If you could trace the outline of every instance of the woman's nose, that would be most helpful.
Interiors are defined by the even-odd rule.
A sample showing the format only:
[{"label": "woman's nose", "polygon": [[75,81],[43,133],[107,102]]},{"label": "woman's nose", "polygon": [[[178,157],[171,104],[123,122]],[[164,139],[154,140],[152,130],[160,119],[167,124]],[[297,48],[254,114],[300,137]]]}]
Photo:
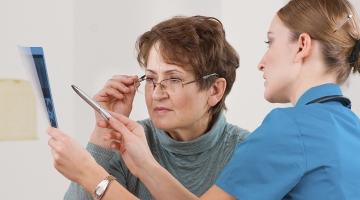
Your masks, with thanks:
[{"label": "woman's nose", "polygon": [[155,87],[154,88],[152,92],[152,96],[154,100],[160,100],[164,98],[168,97],[168,95],[166,90],[167,89],[163,88],[164,87],[160,84]]}]

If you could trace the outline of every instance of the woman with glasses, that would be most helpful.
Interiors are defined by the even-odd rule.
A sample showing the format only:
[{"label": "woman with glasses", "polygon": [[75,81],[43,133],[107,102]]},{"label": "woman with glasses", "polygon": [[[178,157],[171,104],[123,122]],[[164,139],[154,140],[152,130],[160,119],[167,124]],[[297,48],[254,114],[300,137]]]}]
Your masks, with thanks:
[{"label": "woman with glasses", "polygon": [[[141,35],[137,42],[138,56],[139,63],[144,67],[145,75],[140,77],[120,75],[112,77],[95,97],[96,101],[113,114],[118,113],[129,117],[131,110],[133,99],[137,89],[144,92],[148,113],[151,118],[139,122],[142,129],[145,133],[144,138],[149,146],[152,156],[166,169],[194,194],[201,195],[213,184],[225,165],[230,159],[237,144],[244,140],[248,132],[236,126],[227,123],[223,113],[225,106],[225,98],[229,93],[235,80],[236,70],[239,65],[239,59],[237,53],[226,40],[222,24],[216,18],[200,16],[191,17],[177,17],[161,22],[148,31]],[[97,114],[97,124],[87,147],[88,153],[69,137],[57,129],[49,129],[50,138],[49,144],[52,148],[56,168],[73,182],[65,195],[65,199],[99,199],[103,197],[106,190],[112,187],[119,187],[118,193],[112,193],[119,199],[133,198],[148,199],[153,198],[142,181],[137,178],[127,166],[128,162],[128,157],[125,152],[112,151],[110,147],[118,149],[118,143],[114,143],[119,137],[118,133],[108,128],[108,124]]]},{"label": "woman with glasses", "polygon": [[[344,200],[354,200],[360,198],[360,160],[358,154],[360,150],[360,119],[351,110],[350,100],[344,97],[339,86],[347,80],[351,72],[360,72],[360,33],[359,20],[355,10],[347,0],[291,0],[276,13],[268,32],[268,49],[258,66],[265,80],[265,99],[273,103],[292,103],[293,107],[275,109],[268,114],[260,126],[241,144],[237,148],[231,160],[217,179],[216,183],[200,199],[274,200],[284,199],[315,200],[325,199]],[[121,115],[114,114],[110,121],[111,127],[118,131],[121,155],[126,157],[126,163],[129,168],[146,186],[156,199],[172,200],[181,199],[187,200],[198,199],[198,194],[193,194],[177,180],[153,158],[144,138],[144,133],[138,124]],[[113,199],[112,194],[121,189],[114,185],[106,199]]]}]

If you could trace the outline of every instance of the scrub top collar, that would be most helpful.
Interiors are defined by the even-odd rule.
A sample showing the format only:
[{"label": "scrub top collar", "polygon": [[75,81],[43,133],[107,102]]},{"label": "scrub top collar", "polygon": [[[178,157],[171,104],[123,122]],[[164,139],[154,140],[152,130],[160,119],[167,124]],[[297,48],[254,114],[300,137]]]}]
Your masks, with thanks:
[{"label": "scrub top collar", "polygon": [[328,84],[324,84],[317,86],[313,87],[308,90],[300,97],[295,106],[301,106],[305,105],[309,102],[316,99],[326,96],[335,95],[342,95],[341,89],[340,89],[339,85],[332,83],[326,83]]}]

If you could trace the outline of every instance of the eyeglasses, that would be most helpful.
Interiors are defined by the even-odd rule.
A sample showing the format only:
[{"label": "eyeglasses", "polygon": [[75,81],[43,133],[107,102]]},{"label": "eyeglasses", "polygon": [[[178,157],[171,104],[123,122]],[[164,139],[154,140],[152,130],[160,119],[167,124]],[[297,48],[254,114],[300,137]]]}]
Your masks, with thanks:
[{"label": "eyeglasses", "polygon": [[148,91],[154,91],[157,86],[159,85],[160,87],[160,89],[165,90],[168,92],[174,93],[180,90],[186,85],[202,80],[205,80],[211,77],[216,77],[219,75],[216,73],[211,73],[213,74],[206,75],[198,79],[192,81],[186,82],[183,81],[183,80],[176,78],[174,78],[164,79],[157,83],[153,78],[146,77],[146,75],[141,76],[138,80],[138,84],[139,84],[144,81],[145,81],[144,89]]}]

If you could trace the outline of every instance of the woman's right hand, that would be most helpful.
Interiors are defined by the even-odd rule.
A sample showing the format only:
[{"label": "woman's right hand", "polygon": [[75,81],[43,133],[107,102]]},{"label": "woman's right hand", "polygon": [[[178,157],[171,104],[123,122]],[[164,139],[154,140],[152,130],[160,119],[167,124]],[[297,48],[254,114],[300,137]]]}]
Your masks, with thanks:
[{"label": "woman's right hand", "polygon": [[[132,109],[132,105],[134,98],[136,90],[136,84],[138,80],[138,76],[116,75],[109,79],[106,83],[104,87],[94,96],[95,101],[96,101],[107,110],[113,112],[121,114],[125,116],[129,116]],[[102,119],[100,115],[96,113],[97,117]]]},{"label": "woman's right hand", "polygon": [[[103,108],[111,112],[117,113],[121,114],[125,116],[129,116],[132,109],[132,104],[135,96],[136,90],[136,84],[138,80],[138,76],[116,75],[107,81],[104,87],[94,96],[94,100],[100,104]],[[108,122],[103,119],[99,113],[95,112],[96,118],[96,125],[90,139],[90,142],[103,147],[104,148],[109,148],[110,141],[104,140],[103,134],[111,131],[105,127],[108,127]]]},{"label": "woman's right hand", "polygon": [[136,122],[131,120],[125,116],[115,113],[111,113],[112,116],[109,121],[110,127],[112,128],[112,132],[104,135],[105,139],[113,141],[112,142],[111,148],[120,151],[121,156],[122,158],[133,175],[138,176],[145,171],[147,167],[156,165],[158,164],[152,154],[147,142],[146,135],[143,128],[140,124]]}]

